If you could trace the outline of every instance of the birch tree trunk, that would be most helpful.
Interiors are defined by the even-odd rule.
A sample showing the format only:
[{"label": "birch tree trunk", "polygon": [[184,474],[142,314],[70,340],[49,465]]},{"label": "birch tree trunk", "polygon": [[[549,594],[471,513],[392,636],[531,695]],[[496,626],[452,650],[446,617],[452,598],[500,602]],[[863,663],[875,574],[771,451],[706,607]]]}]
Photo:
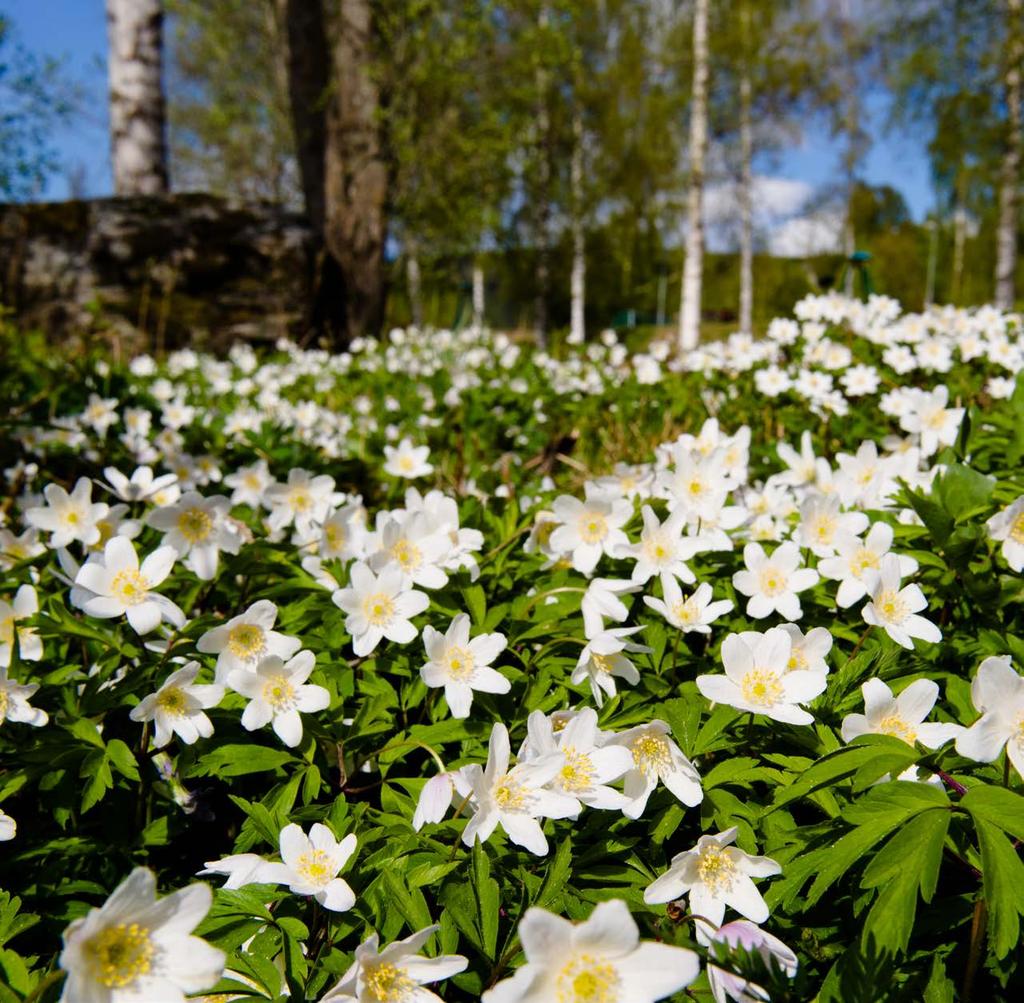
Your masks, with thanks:
[{"label": "birch tree trunk", "polygon": [[573,253],[570,283],[571,303],[569,343],[579,345],[585,342],[585,279],[586,275],[585,234],[583,215],[583,131],[582,116],[578,107],[574,108],[572,123],[573,141],[570,169],[572,220],[571,224]]},{"label": "birch tree trunk", "polygon": [[1003,79],[1007,114],[1006,144],[1002,161],[999,195],[999,210],[997,234],[997,256],[995,278],[995,305],[1002,310],[1012,310],[1015,302],[1015,275],[1017,262],[1018,192],[1020,181],[1022,135],[1021,110],[1022,99],[1021,86],[1022,39],[1021,34],[1022,0],[1006,0],[1007,43],[1006,48],[1006,66]]},{"label": "birch tree trunk", "polygon": [[422,332],[423,326],[422,295],[420,262],[418,252],[418,243],[410,237],[406,242],[406,273],[409,301],[413,326]]},{"label": "birch tree trunk", "polygon": [[485,307],[485,277],[483,268],[479,260],[475,260],[473,265],[472,272],[472,320],[474,327],[480,328],[484,327]]},{"label": "birch tree trunk", "polygon": [[690,173],[688,197],[686,250],[682,281],[679,329],[679,348],[684,351],[692,350],[698,344],[701,306],[704,235],[703,217],[704,165],[707,142],[707,107],[708,51],[707,34],[708,0],[696,0],[695,7],[693,37],[694,67],[689,136],[690,154]]},{"label": "birch tree trunk", "polygon": [[341,270],[344,299],[344,332],[347,338],[376,333],[382,321],[385,289],[383,252],[386,233],[385,211],[389,179],[378,118],[380,106],[378,86],[373,74],[373,0],[337,0],[337,20],[333,27],[333,79],[326,111],[324,242]]},{"label": "birch tree trunk", "polygon": [[950,301],[955,305],[959,305],[962,298],[962,292],[967,221],[967,215],[959,189],[953,215],[954,237],[953,255],[951,269],[951,280]]},{"label": "birch tree trunk", "polygon": [[168,181],[165,101],[162,78],[163,34],[163,12],[161,0],[106,0],[109,53],[108,63],[111,149],[115,193],[119,195],[162,194],[168,191]]},{"label": "birch tree trunk", "polygon": [[933,305],[935,296],[935,285],[938,250],[938,211],[936,206],[936,213],[927,223],[929,234],[925,289],[922,308],[926,310]]},{"label": "birch tree trunk", "polygon": [[[551,125],[548,104],[548,72],[542,63],[538,62],[535,77],[536,96],[537,174],[537,192],[535,196],[535,239],[537,243],[537,260],[535,272],[536,297],[535,302],[535,337],[539,347],[546,348],[548,323],[547,300],[550,282],[550,249],[551,209],[550,202],[551,172],[550,157]],[[548,26],[549,13],[546,5],[542,5],[538,13],[538,25],[542,30]]]},{"label": "birch tree trunk", "polygon": [[847,210],[843,233],[843,251],[846,258],[846,264],[844,288],[845,295],[851,298],[854,294],[854,272],[851,260],[856,248],[856,241],[852,210],[852,188],[851,193],[847,200]]},{"label": "birch tree trunk", "polygon": [[[750,54],[748,49],[743,56],[739,87],[740,111],[741,174],[738,196],[740,215],[740,268],[739,329],[745,333],[752,333],[753,292],[753,176],[752,167],[753,145],[752,108],[752,90]],[[745,45],[749,41],[750,25],[749,6],[744,2],[741,13]]]}]

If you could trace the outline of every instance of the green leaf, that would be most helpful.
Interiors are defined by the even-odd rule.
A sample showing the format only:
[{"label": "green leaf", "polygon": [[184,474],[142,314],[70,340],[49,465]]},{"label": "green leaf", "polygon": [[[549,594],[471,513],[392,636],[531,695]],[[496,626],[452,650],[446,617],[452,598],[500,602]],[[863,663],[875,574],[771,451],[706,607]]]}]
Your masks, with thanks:
[{"label": "green leaf", "polygon": [[112,739],[107,746],[107,756],[114,767],[122,775],[128,779],[138,782],[140,780],[137,763],[134,755],[126,744],[119,739]]},{"label": "green leaf", "polygon": [[960,463],[953,463],[948,466],[943,474],[937,477],[933,485],[932,495],[957,522],[962,521],[965,517],[986,507],[994,489],[997,480],[993,477],[984,475]]},{"label": "green leaf", "polygon": [[294,760],[294,756],[285,751],[254,744],[231,744],[220,746],[201,756],[185,774],[189,777],[215,776],[224,777],[240,776],[277,769]]},{"label": "green leaf", "polygon": [[895,833],[875,856],[865,870],[861,883],[863,888],[876,888],[896,878],[897,872],[908,871],[916,873],[922,900],[930,902],[936,888],[944,844],[952,813],[943,809],[930,809],[913,817]]},{"label": "green leaf", "polygon": [[490,875],[490,863],[482,843],[478,839],[473,846],[471,860],[471,868],[474,894],[476,898],[479,926],[485,954],[493,960],[497,944],[500,904],[499,885]]},{"label": "green leaf", "polygon": [[1003,958],[1017,946],[1019,934],[1019,917],[1024,911],[1024,867],[1013,844],[996,825],[974,816],[975,826],[980,843],[984,897],[988,911],[990,944],[996,958]]},{"label": "green leaf", "polygon": [[486,597],[483,589],[478,583],[461,589],[466,608],[471,617],[474,626],[478,629],[482,627],[486,616]]},{"label": "green leaf", "polygon": [[567,835],[559,844],[556,852],[547,867],[543,884],[534,904],[541,907],[551,909],[552,905],[560,898],[571,874],[572,866],[572,844],[571,837]]},{"label": "green leaf", "polygon": [[980,784],[970,788],[960,801],[960,806],[970,812],[975,821],[983,821],[993,824],[1019,840],[1024,840],[1024,797],[998,786]]}]

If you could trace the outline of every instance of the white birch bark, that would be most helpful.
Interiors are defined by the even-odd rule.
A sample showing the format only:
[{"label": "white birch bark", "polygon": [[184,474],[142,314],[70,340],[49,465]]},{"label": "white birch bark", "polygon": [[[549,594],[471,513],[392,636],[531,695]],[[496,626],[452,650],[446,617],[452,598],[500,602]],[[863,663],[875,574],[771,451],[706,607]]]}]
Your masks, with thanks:
[{"label": "white birch bark", "polygon": [[[750,55],[748,50],[743,57],[740,81],[740,128],[741,170],[738,197],[740,216],[740,265],[739,330],[745,333],[752,333],[753,291],[753,176],[752,167],[753,145],[752,106],[752,85],[750,69]],[[742,21],[746,43],[749,42],[750,23],[749,8],[745,3],[742,9]]]},{"label": "white birch bark", "polygon": [[109,54],[108,65],[111,141],[111,151],[115,191],[116,195],[161,194],[168,190],[165,98],[162,81],[163,13],[161,0],[106,0]]},{"label": "white birch bark", "polygon": [[959,192],[953,215],[954,235],[953,255],[951,269],[951,291],[950,300],[955,305],[959,305],[962,298],[962,291],[967,223],[967,214]]},{"label": "white birch bark", "polygon": [[484,324],[485,306],[485,277],[483,268],[479,261],[475,261],[472,270],[472,322],[474,327],[482,328]]},{"label": "white birch bark", "polygon": [[583,216],[583,131],[582,118],[578,106],[574,111],[572,120],[573,144],[570,167],[570,177],[572,212],[571,224],[573,253],[570,281],[571,305],[569,343],[574,344],[583,344],[585,340],[585,280],[586,276],[585,235]]},{"label": "white birch bark", "polygon": [[997,233],[997,256],[995,278],[995,305],[1002,310],[1013,310],[1015,298],[1015,275],[1017,262],[1018,192],[1020,181],[1022,135],[1021,111],[1022,13],[1022,0],[1006,0],[1007,37],[1004,88],[1007,111],[1007,126],[1006,145],[1002,161],[999,195],[999,211]]},{"label": "white birch bark", "polygon": [[689,136],[690,156],[690,174],[687,205],[687,228],[685,262],[683,270],[678,338],[680,350],[690,351],[699,343],[704,239],[703,208],[704,182],[704,164],[707,142],[707,105],[708,53],[707,34],[708,0],[695,0],[693,39],[694,65]]},{"label": "white birch bark", "polygon": [[406,249],[406,272],[407,286],[412,322],[413,326],[419,330],[423,329],[421,272],[418,251],[418,244],[414,239],[408,239]]}]

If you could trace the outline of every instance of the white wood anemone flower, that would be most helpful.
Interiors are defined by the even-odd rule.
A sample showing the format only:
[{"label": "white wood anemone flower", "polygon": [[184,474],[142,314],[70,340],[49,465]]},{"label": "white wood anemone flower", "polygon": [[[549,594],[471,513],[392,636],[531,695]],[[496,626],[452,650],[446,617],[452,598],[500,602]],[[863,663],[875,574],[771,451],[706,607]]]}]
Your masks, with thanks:
[{"label": "white wood anemone flower", "polygon": [[780,722],[803,725],[814,723],[814,717],[799,705],[808,702],[823,692],[827,685],[827,673],[810,669],[789,669],[793,640],[786,630],[776,626],[761,634],[754,632],[728,635],[722,643],[721,655],[725,671],[724,675],[701,675],[696,678],[697,689],[712,703],[722,703],[741,710],[764,715]]},{"label": "white wood anemone flower", "polygon": [[15,838],[17,830],[17,826],[15,820],[0,809],[0,841],[9,841]]},{"label": "white wood anemone flower", "polygon": [[430,688],[443,687],[453,718],[467,718],[472,704],[474,690],[497,694],[509,693],[511,682],[490,665],[506,647],[506,637],[499,633],[489,633],[470,639],[470,618],[466,613],[455,615],[444,635],[427,624],[423,631],[423,642],[429,661],[420,670],[423,681]]},{"label": "white wood anemone flower", "polygon": [[228,521],[230,503],[227,497],[220,495],[205,497],[191,490],[175,504],[152,510],[146,520],[150,525],[164,533],[163,544],[173,547],[178,555],[185,559],[185,565],[204,581],[212,580],[216,575],[221,551],[231,554],[238,554],[243,540]]},{"label": "white wood anemone flower", "polygon": [[[836,555],[819,561],[817,568],[822,577],[840,582],[835,601],[838,606],[845,609],[865,596],[872,578],[872,574],[878,570],[884,557],[889,553],[895,532],[889,524],[879,521],[872,525],[865,538],[841,533],[836,536]],[[909,556],[899,555],[901,576],[909,576],[917,570],[918,562]]]},{"label": "white wood anemone flower", "polygon": [[559,495],[552,507],[555,518],[561,524],[551,533],[550,544],[556,552],[569,555],[574,569],[589,577],[603,554],[619,558],[629,547],[629,540],[622,528],[633,515],[633,505],[629,500],[607,495],[589,488],[584,501],[569,495]]},{"label": "white wood anemone flower", "polygon": [[298,824],[290,823],[280,832],[280,847],[281,863],[269,862],[257,868],[254,880],[287,885],[294,894],[314,897],[325,909],[338,912],[350,910],[356,901],[354,892],[345,880],[337,876],[356,850],[357,836],[351,833],[339,842],[328,827],[320,823],[313,823],[307,836]]},{"label": "white wood anemone flower", "polygon": [[210,738],[215,730],[204,710],[217,706],[224,697],[224,687],[218,684],[206,685],[194,683],[201,668],[198,662],[192,661],[170,675],[157,691],[144,697],[128,716],[135,721],[152,721],[154,725],[153,748],[161,748],[169,743],[175,733],[184,744],[194,744],[200,737]]},{"label": "white wood anemone flower", "polygon": [[586,806],[601,809],[624,809],[630,802],[625,795],[607,785],[625,775],[635,764],[628,748],[617,745],[598,745],[601,738],[596,710],[587,707],[574,714],[560,731],[555,731],[555,720],[538,710],[531,713],[527,720],[528,737],[519,755],[520,763],[561,753],[566,761],[549,784],[549,788],[577,801],[577,814]]},{"label": "white wood anemone flower", "polygon": [[278,656],[271,655],[261,661],[254,672],[244,669],[235,669],[229,674],[227,682],[229,687],[250,700],[243,712],[241,722],[247,731],[256,730],[270,723],[275,733],[289,747],[296,747],[302,739],[303,729],[300,715],[326,709],[330,703],[330,693],[324,687],[305,683],[315,666],[315,656],[310,650],[301,651],[286,663]]},{"label": "white wood anemone flower", "polygon": [[782,544],[769,556],[758,543],[747,543],[743,553],[746,568],[733,574],[734,587],[748,598],[746,613],[756,619],[764,618],[774,612],[791,622],[802,617],[802,608],[797,594],[814,586],[819,580],[818,572],[810,568],[802,567],[802,559],[797,545],[791,541]]},{"label": "white wood anemone flower", "polygon": [[643,600],[646,605],[662,615],[668,623],[686,633],[691,632],[710,634],[710,624],[716,619],[734,608],[731,600],[712,601],[712,586],[706,582],[700,583],[694,591],[684,599],[677,580],[669,575],[661,578],[663,599],[644,595]]},{"label": "white wood anemone flower", "polygon": [[352,639],[354,653],[360,657],[369,655],[383,639],[405,644],[417,638],[418,630],[411,622],[411,618],[425,611],[430,603],[429,597],[423,592],[409,588],[405,574],[396,566],[387,567],[377,577],[365,562],[357,561],[351,566],[349,587],[339,589],[332,594],[332,601],[347,614],[345,626]]},{"label": "white wood anemone flower", "polygon": [[577,813],[579,802],[574,798],[546,788],[565,764],[564,754],[559,753],[509,768],[511,751],[507,728],[500,722],[493,725],[489,741],[488,761],[485,767],[475,764],[464,767],[452,775],[452,783],[461,797],[467,798],[474,813],[464,829],[461,839],[469,847],[476,841],[485,842],[500,824],[513,842],[540,856],[547,855],[548,845],[538,818],[569,818]]},{"label": "white wood anemone flower", "polygon": [[[720,927],[712,938],[712,944],[719,944],[731,951],[739,947],[752,954],[759,954],[766,964],[771,964],[791,978],[797,973],[798,960],[793,951],[779,939],[748,920],[735,920]],[[763,1003],[769,999],[769,995],[762,987],[724,969],[709,963],[707,968],[709,984],[716,1003],[726,1003],[729,999],[739,1003]]]},{"label": "white wood anemone flower", "polygon": [[198,639],[197,648],[201,653],[218,655],[214,677],[218,683],[224,683],[232,670],[241,669],[253,672],[261,660],[270,655],[275,655],[285,660],[290,659],[301,647],[301,641],[273,630],[278,611],[277,606],[269,600],[258,600],[241,614],[230,619],[227,623],[206,632]]},{"label": "white wood anemone flower", "polygon": [[46,711],[30,706],[29,701],[39,688],[39,684],[20,684],[8,678],[8,669],[0,665],[0,726],[6,720],[38,727],[46,725],[49,719]]},{"label": "white wood anemone flower", "polygon": [[208,913],[213,897],[208,885],[196,883],[158,900],[154,872],[142,867],[133,870],[101,907],[91,909],[85,917],[73,921],[64,931],[64,947],[58,963],[68,974],[60,1000],[64,1003],[182,1003],[187,996],[213,987],[224,970],[225,954],[190,933]]},{"label": "white wood anemone flower", "polygon": [[391,476],[413,479],[431,474],[435,468],[428,460],[430,451],[428,446],[415,446],[409,438],[403,438],[396,447],[384,445],[385,462],[382,469]]},{"label": "white wood anemone flower", "polygon": [[605,693],[610,697],[616,696],[617,688],[615,678],[621,678],[633,686],[640,681],[640,674],[633,662],[622,652],[637,653],[651,653],[650,647],[626,639],[645,628],[641,626],[604,629],[591,638],[583,649],[569,680],[575,685],[588,681],[594,700],[599,708],[603,705]]},{"label": "white wood anemone flower", "polygon": [[[698,943],[708,945],[715,930],[721,925],[727,905],[754,923],[761,923],[768,919],[770,910],[751,879],[781,874],[781,866],[770,858],[751,855],[733,845],[738,828],[732,827],[717,834],[701,836],[695,847],[674,856],[667,871],[653,882],[644,892],[644,901],[651,905],[676,901],[687,895],[689,900],[689,911],[697,917],[696,932]],[[708,922],[714,929],[707,929]]]},{"label": "white wood anemone flower", "polygon": [[38,597],[32,584],[23,584],[17,591],[11,603],[0,598],[0,666],[10,666],[15,642],[17,643],[19,658],[24,661],[39,661],[43,655],[43,643],[33,628],[25,627],[16,627],[16,622],[29,617],[38,612]]},{"label": "white wood anemone flower", "polygon": [[100,618],[112,618],[124,615],[134,630],[141,635],[155,630],[163,619],[179,630],[185,624],[185,616],[181,609],[169,599],[153,590],[165,580],[172,570],[177,554],[171,546],[159,547],[146,557],[140,566],[137,554],[131,541],[121,536],[115,536],[106,543],[101,561],[90,561],[80,567],[75,579],[75,585],[93,594],[81,604],[85,614]]},{"label": "white wood anemone flower", "polygon": [[441,981],[461,972],[468,966],[468,959],[460,955],[445,955],[429,958],[418,953],[440,926],[432,925],[380,950],[378,933],[374,933],[356,949],[353,963],[340,980],[322,999],[321,1003],[424,1003],[444,1003],[440,996],[422,987],[427,984]]},{"label": "white wood anemone flower", "polygon": [[47,505],[29,508],[25,513],[25,520],[30,526],[52,533],[47,545],[54,549],[63,548],[75,540],[89,546],[99,543],[101,533],[98,523],[108,514],[109,506],[105,503],[92,503],[92,480],[83,476],[76,483],[70,494],[57,484],[47,484],[43,492]]},{"label": "white wood anemone flower", "polygon": [[615,899],[599,903],[588,920],[576,925],[537,906],[528,910],[517,928],[527,962],[510,977],[482,994],[482,1003],[613,1003],[650,1003],[667,998],[696,980],[701,968],[698,955],[691,950],[660,943],[640,941],[638,928],[623,900]]},{"label": "white wood anemone flower", "polygon": [[703,796],[699,774],[694,766],[670,737],[671,731],[667,723],[656,719],[645,725],[638,726],[616,734],[606,742],[606,746],[621,745],[630,751],[634,762],[624,776],[624,795],[629,803],[623,809],[623,815],[636,820],[643,815],[650,796],[660,780],[684,806],[693,807],[701,803]]},{"label": "white wood anemone flower", "polygon": [[865,714],[849,714],[842,720],[841,733],[844,741],[849,742],[862,734],[882,734],[899,738],[911,745],[919,742],[927,748],[935,749],[959,736],[964,730],[961,725],[938,722],[924,724],[924,720],[932,710],[939,696],[939,686],[931,679],[917,679],[895,696],[889,686],[879,678],[872,678],[863,683],[861,688],[865,709]]},{"label": "white wood anemone flower", "polygon": [[982,716],[959,735],[956,741],[956,750],[960,755],[977,762],[993,762],[1005,748],[1009,761],[1020,776],[1024,779],[1024,679],[1012,668],[1010,656],[993,656],[985,659],[979,667],[971,686],[972,703]]},{"label": "white wood anemone flower", "polygon": [[1008,507],[989,519],[986,524],[990,536],[993,540],[1001,543],[1001,555],[1012,570],[1019,573],[1024,569],[1024,496],[1020,496]]},{"label": "white wood anemone flower", "polygon": [[867,624],[880,627],[897,643],[909,650],[913,650],[913,637],[931,643],[941,642],[942,634],[938,626],[924,617],[916,614],[928,607],[927,600],[919,586],[914,583],[901,588],[901,567],[899,557],[890,553],[883,559],[879,570],[873,574],[867,590],[871,600],[863,606],[862,615]]},{"label": "white wood anemone flower", "polygon": [[221,887],[228,889],[236,889],[252,883],[259,883],[265,880],[261,873],[269,861],[254,853],[233,854],[215,861],[205,861],[203,869],[197,872],[198,876],[215,875],[224,875],[227,879]]}]

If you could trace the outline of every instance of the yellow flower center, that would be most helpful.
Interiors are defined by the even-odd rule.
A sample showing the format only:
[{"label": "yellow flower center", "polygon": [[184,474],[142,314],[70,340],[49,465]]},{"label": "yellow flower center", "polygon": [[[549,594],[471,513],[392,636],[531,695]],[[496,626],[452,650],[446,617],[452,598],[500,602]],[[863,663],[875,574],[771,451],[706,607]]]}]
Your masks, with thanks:
[{"label": "yellow flower center", "polygon": [[946,412],[943,408],[932,412],[928,417],[926,421],[926,426],[934,430],[940,430],[944,426],[946,419]]},{"label": "yellow flower center", "polygon": [[609,532],[605,517],[601,513],[590,512],[584,514],[580,517],[579,530],[579,535],[584,542],[590,544],[601,542]]},{"label": "yellow flower center", "polygon": [[234,627],[229,631],[227,645],[230,652],[237,657],[244,660],[251,660],[263,653],[266,647],[265,637],[263,629],[255,624],[242,623]]},{"label": "yellow flower center", "polygon": [[450,648],[446,651],[445,658],[448,673],[451,678],[458,681],[465,681],[473,675],[475,665],[472,653],[468,649],[456,646]]},{"label": "yellow flower center", "polygon": [[383,627],[390,623],[395,613],[394,603],[391,597],[381,592],[367,597],[363,602],[363,614],[372,626]]},{"label": "yellow flower center", "polygon": [[877,727],[879,733],[899,738],[912,745],[916,742],[917,736],[916,730],[897,714],[892,714],[882,718]]},{"label": "yellow flower center", "polygon": [[580,954],[567,963],[558,974],[556,982],[558,1003],[616,1003],[620,998],[620,989],[621,981],[617,971],[613,965],[599,960],[588,954]]},{"label": "yellow flower center", "polygon": [[770,707],[779,701],[783,693],[783,688],[779,680],[778,674],[769,670],[759,669],[753,669],[744,676],[741,686],[742,695],[747,703],[762,707]]},{"label": "yellow flower center", "polygon": [[1009,538],[1015,542],[1020,544],[1024,544],[1024,511],[1015,518],[1008,534]]},{"label": "yellow flower center", "polygon": [[244,477],[243,482],[248,489],[259,490],[262,486],[260,478],[255,473],[249,473]]},{"label": "yellow flower center", "polygon": [[660,773],[669,769],[671,765],[671,756],[668,744],[664,736],[656,732],[646,732],[636,737],[630,745],[635,765],[648,776],[656,776]]},{"label": "yellow flower center", "polygon": [[330,523],[324,527],[324,535],[328,550],[333,551],[340,551],[344,545],[346,540],[346,535],[343,529],[336,524]]},{"label": "yellow flower center", "polygon": [[787,664],[786,670],[789,671],[801,670],[807,668],[808,664],[808,660],[802,649],[794,646],[791,650],[791,654]]},{"label": "yellow flower center", "polygon": [[409,473],[413,471],[415,465],[412,457],[408,455],[404,455],[398,459],[398,466],[401,471],[405,473]]},{"label": "yellow flower center", "polygon": [[850,562],[850,569],[855,577],[861,577],[866,570],[879,568],[879,556],[870,549],[862,547],[858,549]]},{"label": "yellow flower center", "polygon": [[84,948],[95,980],[108,989],[122,989],[130,986],[151,970],[155,948],[148,929],[135,923],[127,924],[122,923],[103,930],[88,941]]},{"label": "yellow flower center", "polygon": [[127,606],[136,605],[146,600],[149,589],[149,582],[138,570],[126,569],[117,573],[111,581],[111,593]]},{"label": "yellow flower center", "polygon": [[182,536],[191,544],[197,544],[208,538],[213,528],[213,521],[208,512],[197,506],[182,511],[177,520],[177,527]]},{"label": "yellow flower center", "polygon": [[775,596],[786,591],[787,580],[785,575],[780,572],[775,566],[767,565],[759,572],[759,580],[761,591],[766,596]]},{"label": "yellow flower center", "polygon": [[906,603],[901,599],[897,591],[890,589],[882,592],[874,602],[875,610],[882,619],[891,624],[901,624],[908,614]]},{"label": "yellow flower center", "polygon": [[13,614],[0,620],[0,643],[8,645],[13,644],[15,633],[14,623],[16,618]]},{"label": "yellow flower center", "polygon": [[500,808],[510,811],[522,810],[526,804],[526,793],[520,784],[507,774],[498,780],[493,789],[493,799]]},{"label": "yellow flower center", "polygon": [[296,867],[296,872],[313,884],[318,885],[325,884],[334,877],[331,856],[323,850],[310,850],[299,857]]},{"label": "yellow flower center", "polygon": [[704,488],[703,482],[697,479],[692,479],[688,486],[688,491],[692,498],[698,496],[703,492]]},{"label": "yellow flower center", "polygon": [[9,705],[9,697],[6,689],[0,686],[0,723],[1,725],[6,718],[6,716]]},{"label": "yellow flower center", "polygon": [[390,551],[392,558],[402,566],[404,570],[408,571],[419,567],[422,562],[422,551],[408,539],[402,538],[395,542]]},{"label": "yellow flower center", "polygon": [[63,519],[68,526],[77,526],[82,520],[80,512],[76,509],[69,509],[64,512]]},{"label": "yellow flower center", "polygon": [[812,530],[813,535],[819,544],[829,544],[833,538],[835,532],[836,524],[834,520],[828,517],[822,517],[813,524]]},{"label": "yellow flower center", "polygon": [[565,759],[565,763],[560,772],[559,777],[561,787],[568,792],[586,790],[592,786],[595,772],[591,758],[588,754],[578,752],[572,745],[562,749]]},{"label": "yellow flower center", "polygon": [[698,872],[701,882],[714,894],[726,891],[732,886],[737,872],[736,865],[724,848],[710,847],[702,852],[698,864]]},{"label": "yellow flower center", "polygon": [[693,624],[699,620],[699,611],[693,595],[688,598],[677,602],[672,608],[672,612],[675,618],[681,623],[687,625]]},{"label": "yellow flower center", "polygon": [[384,963],[364,972],[364,982],[371,999],[383,1003],[400,1003],[410,998],[417,984],[406,974],[405,970],[388,963]]},{"label": "yellow flower center", "polygon": [[649,560],[656,563],[661,563],[671,556],[671,551],[662,537],[655,537],[644,542],[644,550]]},{"label": "yellow flower center", "polygon": [[613,656],[595,653],[592,652],[590,656],[591,662],[598,674],[605,675],[609,674],[614,666]]},{"label": "yellow flower center", "polygon": [[286,676],[279,674],[269,678],[263,687],[262,694],[263,700],[277,712],[282,712],[292,709],[294,702],[295,690]]},{"label": "yellow flower center", "polygon": [[312,498],[307,490],[303,488],[296,488],[291,491],[288,498],[289,504],[293,511],[301,513],[309,510],[313,504]]},{"label": "yellow flower center", "polygon": [[171,716],[179,717],[185,714],[187,703],[185,693],[179,687],[172,687],[162,690],[157,697],[157,706],[165,713]]}]

